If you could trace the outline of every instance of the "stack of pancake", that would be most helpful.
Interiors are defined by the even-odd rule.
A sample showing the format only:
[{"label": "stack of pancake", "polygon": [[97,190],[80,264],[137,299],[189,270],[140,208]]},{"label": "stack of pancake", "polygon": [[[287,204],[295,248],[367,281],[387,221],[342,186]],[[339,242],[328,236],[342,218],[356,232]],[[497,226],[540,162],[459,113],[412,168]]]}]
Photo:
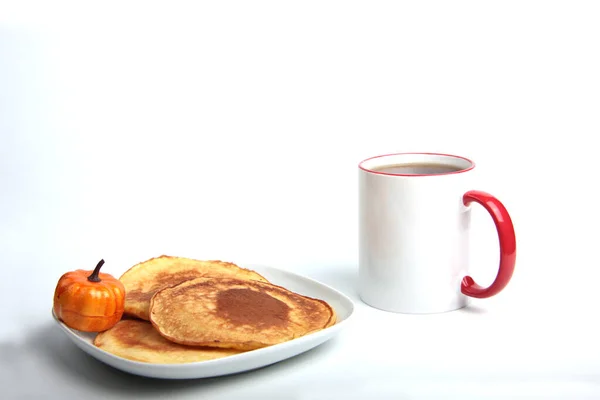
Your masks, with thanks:
[{"label": "stack of pancake", "polygon": [[324,301],[307,297],[271,283],[264,277],[254,271],[242,268],[232,263],[217,261],[203,261],[180,257],[160,256],[135,265],[119,278],[126,288],[125,317],[112,328],[97,335],[93,343],[103,350],[131,360],[154,363],[185,363],[215,359],[288,341],[332,326],[336,321],[336,314],[332,307]]}]

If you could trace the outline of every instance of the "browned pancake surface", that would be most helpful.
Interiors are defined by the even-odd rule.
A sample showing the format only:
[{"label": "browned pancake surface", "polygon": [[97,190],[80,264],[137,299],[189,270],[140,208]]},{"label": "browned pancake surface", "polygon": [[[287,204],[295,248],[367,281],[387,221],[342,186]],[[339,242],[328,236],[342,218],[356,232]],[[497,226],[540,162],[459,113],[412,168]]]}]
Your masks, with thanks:
[{"label": "browned pancake surface", "polygon": [[169,341],[158,333],[150,322],[133,319],[129,320],[122,320],[109,330],[99,333],[93,343],[98,347],[117,356],[131,360],[143,362],[166,364],[195,362],[216,359],[240,353],[241,352],[231,349],[207,348],[185,346]]},{"label": "browned pancake surface", "polygon": [[335,312],[326,302],[297,294],[282,287],[263,282],[224,278],[197,278],[156,292],[151,302],[150,320],[161,335],[170,340],[182,344],[200,346],[209,346],[250,350],[284,342],[325,328],[335,323]]},{"label": "browned pancake surface", "polygon": [[232,263],[214,260],[204,261],[181,257],[175,257],[163,255],[137,264],[124,273],[119,279],[124,285],[126,290],[125,313],[144,320],[149,320],[150,300],[157,290],[176,285],[190,279],[202,277],[227,277],[239,279],[248,279],[268,282],[265,278],[253,271],[242,268]]}]

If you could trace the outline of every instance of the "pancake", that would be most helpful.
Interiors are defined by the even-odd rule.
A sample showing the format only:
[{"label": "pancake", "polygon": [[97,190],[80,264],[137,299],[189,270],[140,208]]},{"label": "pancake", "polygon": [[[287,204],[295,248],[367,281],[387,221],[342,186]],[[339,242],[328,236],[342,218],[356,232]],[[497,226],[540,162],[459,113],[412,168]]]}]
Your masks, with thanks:
[{"label": "pancake", "polygon": [[240,351],[228,349],[193,347],[185,346],[171,342],[160,335],[149,322],[131,319],[120,321],[110,329],[98,334],[94,341],[94,345],[110,353],[130,360],[151,363],[163,364],[186,363],[204,361],[221,358],[240,353]]},{"label": "pancake", "polygon": [[194,346],[204,346],[250,350],[285,342],[323,329],[335,323],[335,311],[324,301],[303,296],[276,285],[264,282],[226,278],[197,278],[156,292],[151,301],[150,321],[162,336],[171,341],[182,344]]},{"label": "pancake", "polygon": [[268,282],[264,277],[253,271],[242,268],[232,263],[212,260],[204,261],[187,258],[162,255],[137,264],[124,273],[119,279],[125,285],[126,295],[124,313],[145,320],[149,319],[150,300],[157,290],[176,285],[190,279],[202,277],[229,277],[239,279],[250,279]]}]

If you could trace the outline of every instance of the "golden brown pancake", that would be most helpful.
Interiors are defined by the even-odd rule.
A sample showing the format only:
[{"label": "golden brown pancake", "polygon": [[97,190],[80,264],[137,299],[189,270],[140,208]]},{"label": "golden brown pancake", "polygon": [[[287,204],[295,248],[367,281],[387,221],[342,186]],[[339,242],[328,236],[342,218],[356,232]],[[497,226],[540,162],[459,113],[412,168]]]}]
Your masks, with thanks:
[{"label": "golden brown pancake", "polygon": [[151,301],[150,321],[163,337],[177,343],[195,346],[206,346],[250,350],[268,346],[294,339],[325,328],[335,323],[335,314],[332,308],[324,301],[307,297],[290,291],[282,287],[263,282],[225,278],[197,278],[156,292]]},{"label": "golden brown pancake", "polygon": [[180,257],[175,257],[163,255],[137,264],[124,273],[119,279],[124,284],[126,291],[124,313],[145,320],[149,320],[149,312],[150,300],[157,290],[176,285],[190,279],[202,277],[228,277],[240,279],[249,279],[268,282],[264,277],[253,271],[242,268],[232,263],[220,261],[203,261]]},{"label": "golden brown pancake", "polygon": [[94,344],[98,347],[120,357],[135,361],[164,364],[187,363],[216,359],[240,353],[240,351],[229,349],[194,347],[186,346],[170,342],[159,334],[148,321],[132,320],[122,320],[110,329],[100,333],[95,337]]}]

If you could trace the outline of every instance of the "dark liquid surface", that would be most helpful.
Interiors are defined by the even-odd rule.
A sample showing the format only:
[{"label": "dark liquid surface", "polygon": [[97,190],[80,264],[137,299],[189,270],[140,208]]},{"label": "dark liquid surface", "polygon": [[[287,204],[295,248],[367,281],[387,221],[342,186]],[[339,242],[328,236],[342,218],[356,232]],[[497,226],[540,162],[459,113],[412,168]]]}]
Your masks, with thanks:
[{"label": "dark liquid surface", "polygon": [[430,175],[450,173],[462,170],[462,168],[446,164],[430,163],[414,163],[412,164],[407,164],[389,165],[373,168],[373,171],[391,174],[418,175]]}]

